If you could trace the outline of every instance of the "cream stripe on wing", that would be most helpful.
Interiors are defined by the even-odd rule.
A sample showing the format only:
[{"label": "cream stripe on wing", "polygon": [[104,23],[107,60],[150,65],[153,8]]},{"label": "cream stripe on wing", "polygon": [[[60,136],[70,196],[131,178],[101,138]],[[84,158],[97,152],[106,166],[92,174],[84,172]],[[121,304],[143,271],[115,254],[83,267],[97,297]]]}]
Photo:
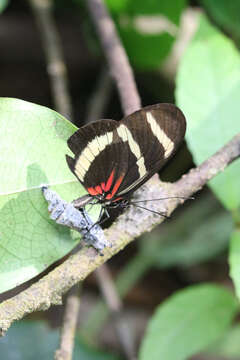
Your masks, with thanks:
[{"label": "cream stripe on wing", "polygon": [[90,146],[88,145],[87,144],[87,148],[84,149],[84,155],[90,163],[94,160],[94,157],[95,153],[93,156],[93,152],[90,150],[92,150]]},{"label": "cream stripe on wing", "polygon": [[131,133],[127,127],[125,125],[121,124],[117,129],[117,132],[120,138],[125,142],[127,141],[131,151],[137,159],[136,165],[137,163],[140,178],[142,178],[146,173],[147,172],[146,169],[143,156],[142,156],[139,145],[137,143],[134,139]]},{"label": "cream stripe on wing", "polygon": [[79,166],[75,166],[74,172],[75,172],[80,180],[83,181],[83,179],[85,175],[85,168],[84,170],[81,166],[77,165]]},{"label": "cream stripe on wing", "polygon": [[105,149],[107,145],[112,142],[113,138],[113,133],[111,132],[106,133],[106,134],[96,137],[91,141],[90,141],[81,153],[78,158],[75,165],[75,169],[74,170],[81,181],[83,181],[86,174],[91,164],[98,155]]},{"label": "cream stripe on wing", "polygon": [[118,192],[118,196],[121,196],[125,194],[131,190],[132,189],[136,187],[148,174],[146,172],[145,176],[142,177],[137,179],[136,181],[131,184],[126,188],[119,193]]},{"label": "cream stripe on wing", "polygon": [[157,137],[158,141],[160,142],[164,149],[164,157],[167,158],[172,152],[174,148],[174,144],[170,138],[167,135],[161,128],[154,117],[151,112],[147,112],[146,114],[147,120],[151,128],[153,135]]},{"label": "cream stripe on wing", "polygon": [[140,176],[141,179],[146,173],[147,173],[145,165],[144,158],[142,155],[138,160],[137,163]]}]

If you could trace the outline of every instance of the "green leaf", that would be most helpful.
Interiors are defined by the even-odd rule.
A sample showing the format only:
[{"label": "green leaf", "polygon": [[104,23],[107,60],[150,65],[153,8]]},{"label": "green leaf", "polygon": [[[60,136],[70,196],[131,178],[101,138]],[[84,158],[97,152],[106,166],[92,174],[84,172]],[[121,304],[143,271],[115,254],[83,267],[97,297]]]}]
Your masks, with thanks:
[{"label": "green leaf", "polygon": [[129,4],[132,0],[105,0],[105,2],[109,10],[114,13],[121,13],[127,11]]},{"label": "green leaf", "polygon": [[[174,0],[174,6],[167,0],[160,1],[156,0],[147,1],[143,0],[105,0],[105,2],[111,12],[120,37],[128,55],[130,61],[137,69],[149,70],[158,69],[169,53],[174,43],[175,39],[178,34],[180,18],[186,4],[186,0]],[[89,40],[89,46],[96,51],[96,43],[93,47],[93,39],[88,36]],[[74,1],[81,2],[79,0]]]},{"label": "green leaf", "polygon": [[[13,360],[17,359],[18,360],[52,360],[54,357],[54,353],[59,345],[59,332],[56,330],[52,330],[46,326],[45,322],[35,321],[20,321],[22,322],[15,323],[9,330],[6,336],[0,339],[1,357],[2,359]],[[73,360],[117,360],[119,358],[111,354],[98,351],[86,345],[78,340],[76,340],[74,349]]]},{"label": "green leaf", "polygon": [[230,275],[233,281],[236,291],[238,298],[240,298],[240,230],[234,230],[231,236],[230,245],[229,263],[230,267]]},{"label": "green leaf", "polygon": [[65,227],[61,226],[50,220],[47,208],[47,203],[43,197],[41,190],[41,184],[48,184],[62,196],[65,200],[70,201],[80,196],[86,192],[68,168],[65,158],[65,154],[70,152],[65,141],[77,128],[56,112],[44,107],[16,99],[0,98],[0,104],[0,210],[0,292],[8,290],[37,275],[54,262],[68,253],[79,241],[80,234]]},{"label": "green leaf", "polygon": [[131,20],[127,25],[120,28],[120,36],[131,62],[136,68],[145,70],[149,70],[158,68],[169,53],[174,42],[174,37],[170,34],[164,31],[163,33],[155,34],[140,32],[140,29],[136,28],[133,22]]},{"label": "green leaf", "polygon": [[181,13],[186,5],[186,0],[174,0],[174,6],[171,6],[171,2],[170,4],[168,0],[157,1],[159,0],[147,0],[149,1],[141,0],[105,0],[106,5],[108,6],[109,10],[115,13],[122,14],[127,14],[132,16],[145,15],[159,15],[161,14],[167,18],[171,19],[176,25],[179,24]]},{"label": "green leaf", "polygon": [[238,324],[231,328],[220,339],[209,348],[207,349],[206,353],[209,354],[219,357],[223,357],[229,360],[239,360],[240,356],[240,344],[239,340],[240,336],[240,325]]},{"label": "green leaf", "polygon": [[[218,150],[239,132],[239,127],[240,109],[239,105],[240,89],[240,57],[239,53],[231,41],[209,24],[203,16],[200,23],[199,29],[182,59],[177,78],[177,86],[176,95],[178,104],[185,114],[187,119],[187,130],[186,139],[195,161],[197,165],[201,163]],[[236,209],[240,204],[240,188],[239,184],[240,162],[240,158],[225,169],[225,171],[217,176],[208,184],[227,209]]]},{"label": "green leaf", "polygon": [[129,13],[129,14],[136,15],[162,15],[169,19],[177,25],[179,24],[181,14],[183,10],[186,5],[186,0],[174,0],[174,6],[167,0],[161,0],[163,1],[155,0],[129,0],[127,9]]},{"label": "green leaf", "polygon": [[190,203],[188,207],[175,219],[173,218],[170,222],[162,224],[161,230],[161,234],[153,232],[147,240],[143,238],[141,244],[141,253],[143,257],[151,258],[153,265],[161,268],[175,266],[188,266],[195,265],[213,258],[223,251],[228,247],[229,239],[232,229],[232,218],[228,211],[221,209],[218,201],[212,195],[208,195]]},{"label": "green leaf", "polygon": [[212,19],[221,26],[227,31],[234,36],[238,38],[240,37],[240,2],[235,0],[200,0],[200,1],[210,15]]},{"label": "green leaf", "polygon": [[140,360],[156,360],[160,359],[169,360],[183,360],[203,350],[208,346],[219,338],[229,327],[238,309],[238,304],[236,300],[229,291],[217,286],[205,284],[191,287],[178,292],[158,307],[149,324],[140,351]]},{"label": "green leaf", "polygon": [[[229,242],[229,238],[232,228],[232,218],[230,214],[226,212],[220,212],[209,217],[203,222],[199,224],[195,229],[190,228],[187,236],[183,237],[178,233],[175,237],[169,237],[169,242],[165,241],[165,246],[162,246],[159,252],[155,252],[155,265],[162,267],[179,266],[189,266],[209,260],[217,255],[227,248]],[[190,229],[192,229],[192,233],[190,233]]]},{"label": "green leaf", "polygon": [[[181,14],[185,6],[186,2],[185,0],[177,0],[174,2],[174,6],[167,0],[160,1],[156,0],[147,1],[143,0],[123,1],[119,7],[119,1],[106,0],[110,8],[114,13],[117,26],[122,40],[132,64],[138,68],[143,69],[155,69],[159,67],[168,54],[175,40],[177,33]],[[116,7],[118,7],[118,12],[116,12]]]},{"label": "green leaf", "polygon": [[8,5],[9,4],[9,0],[0,0],[0,13],[2,13]]}]

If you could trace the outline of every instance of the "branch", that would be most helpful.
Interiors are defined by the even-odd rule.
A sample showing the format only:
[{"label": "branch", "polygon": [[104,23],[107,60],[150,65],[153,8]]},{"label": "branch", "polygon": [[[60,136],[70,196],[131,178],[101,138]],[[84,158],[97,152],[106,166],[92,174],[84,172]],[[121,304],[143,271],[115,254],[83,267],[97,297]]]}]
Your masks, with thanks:
[{"label": "branch", "polygon": [[70,96],[68,89],[68,85],[67,72],[63,56],[61,44],[54,20],[52,17],[52,0],[28,0],[36,19],[39,29],[39,33],[41,36],[47,63],[47,71],[50,78],[50,83],[55,106],[54,106],[56,110],[71,121],[73,115]]},{"label": "branch", "polygon": [[123,110],[126,116],[127,115],[141,108],[141,101],[137,89],[133,73],[126,54],[116,31],[114,23],[111,18],[105,5],[102,0],[85,0],[88,8],[94,22],[109,66],[111,74],[116,83],[118,89]]},{"label": "branch", "polygon": [[[3,335],[13,322],[20,319],[26,315],[35,311],[44,310],[48,309],[53,304],[61,304],[62,300],[62,294],[69,290],[72,286],[86,278],[93,271],[121,250],[135,238],[148,231],[149,231],[164,220],[156,215],[140,209],[136,209],[129,208],[110,229],[104,230],[107,240],[114,239],[113,247],[103,249],[103,256],[101,256],[92,248],[83,248],[77,253],[69,257],[65,262],[27,289],[14,297],[3,302],[0,306],[0,330]],[[136,194],[141,199],[165,197],[170,196],[174,194],[180,196],[190,196],[200,189],[212,178],[225,169],[225,167],[240,156],[240,134],[237,134],[231,141],[215,154],[195,169],[193,169],[174,184],[159,184],[155,177],[149,180],[150,187],[143,186]],[[174,199],[169,199],[158,202],[150,202],[155,210],[171,214],[173,211],[183,200]]]},{"label": "branch", "polygon": [[190,196],[194,192],[200,190],[208,181],[214,177],[219,173],[224,171],[224,169],[240,156],[240,132],[230,141],[212,156],[195,169],[191,169],[188,175],[183,175],[183,177],[172,185],[172,190],[180,196],[186,197]]},{"label": "branch", "polygon": [[62,324],[60,347],[55,353],[55,360],[71,360],[74,346],[74,340],[77,323],[80,306],[80,299],[78,294],[79,286],[75,285],[76,286],[72,287],[68,294],[64,311],[63,326]]}]

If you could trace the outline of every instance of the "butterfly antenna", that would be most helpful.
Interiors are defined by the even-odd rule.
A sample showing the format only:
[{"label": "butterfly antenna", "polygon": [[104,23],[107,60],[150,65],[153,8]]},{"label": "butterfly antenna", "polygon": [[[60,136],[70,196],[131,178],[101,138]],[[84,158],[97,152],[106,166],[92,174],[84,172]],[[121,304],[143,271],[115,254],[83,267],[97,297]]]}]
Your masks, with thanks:
[{"label": "butterfly antenna", "polygon": [[167,219],[170,218],[170,217],[162,213],[152,210],[148,208],[142,207],[144,206],[137,205],[134,203],[130,202],[129,205],[133,205],[134,206],[148,211],[154,213],[163,217]]},{"label": "butterfly antenna", "polygon": [[130,203],[132,204],[139,203],[139,202],[154,201],[162,200],[175,199],[191,200],[193,200],[196,198],[192,197],[164,197],[166,198],[150,199],[142,200],[138,200]]}]

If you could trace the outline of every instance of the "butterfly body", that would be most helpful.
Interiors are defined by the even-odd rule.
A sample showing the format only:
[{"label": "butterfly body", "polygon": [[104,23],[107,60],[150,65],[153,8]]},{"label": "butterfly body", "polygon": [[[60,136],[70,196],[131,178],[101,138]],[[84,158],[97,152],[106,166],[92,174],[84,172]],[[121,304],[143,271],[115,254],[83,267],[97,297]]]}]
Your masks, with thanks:
[{"label": "butterfly body", "polygon": [[75,156],[74,158],[66,155],[67,162],[71,170],[86,189],[89,194],[79,199],[79,207],[84,206],[90,202],[102,204],[104,207],[127,206],[129,196],[144,183],[165,164],[174,153],[184,137],[186,128],[186,123],[184,115],[175,105],[162,103],[145,107],[124,118],[120,122],[109,119],[105,119],[97,121],[82,127],[73,134],[68,140],[68,145]]}]

